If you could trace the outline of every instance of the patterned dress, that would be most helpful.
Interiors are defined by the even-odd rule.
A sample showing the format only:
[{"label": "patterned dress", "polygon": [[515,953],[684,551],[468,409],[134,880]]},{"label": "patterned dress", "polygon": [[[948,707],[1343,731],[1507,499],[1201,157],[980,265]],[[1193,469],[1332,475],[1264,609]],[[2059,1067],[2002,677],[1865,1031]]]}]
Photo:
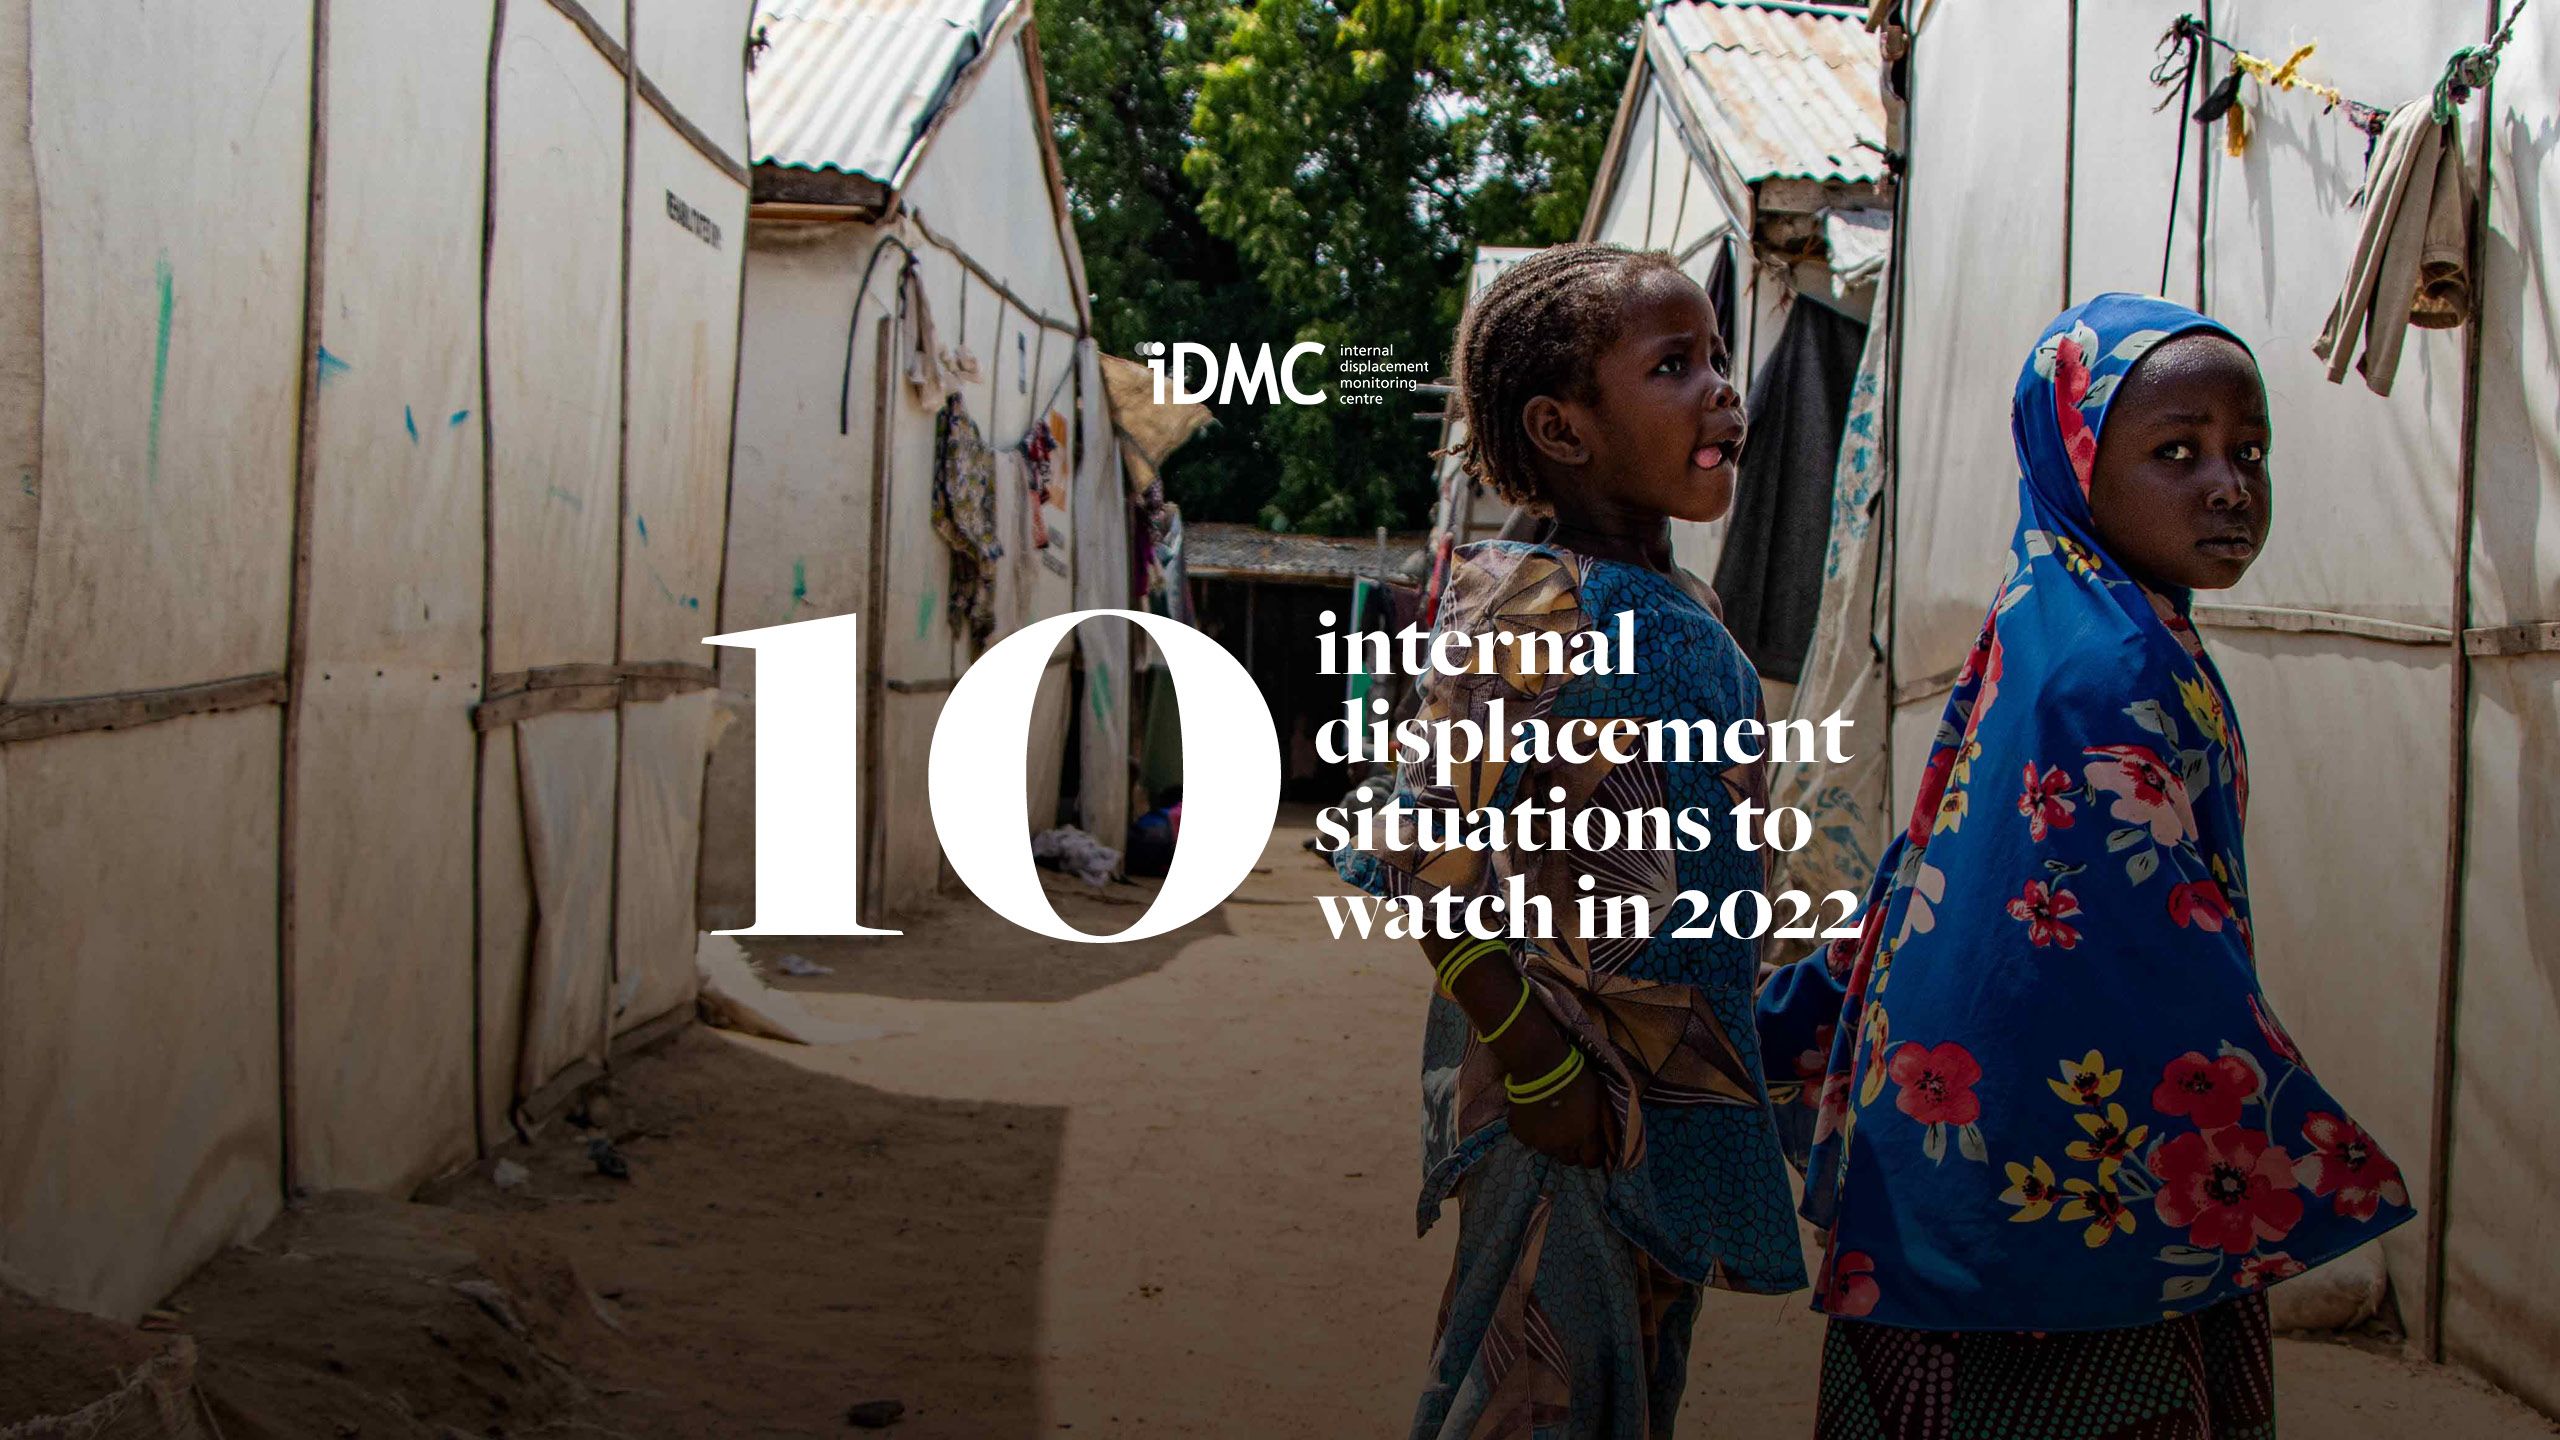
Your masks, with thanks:
[{"label": "patterned dress", "polygon": [[2189,595],[2146,589],[2098,541],[2088,501],[2101,427],[2124,378],[2154,345],[2186,333],[2234,336],[2198,313],[2155,298],[2103,294],[2056,319],[2020,373],[2012,419],[2023,478],[2010,570],[1949,698],[1908,825],[1883,856],[1858,938],[1787,968],[1762,993],[1760,1026],[1767,1053],[1796,1059],[1785,1117],[1791,1152],[1807,1162],[1804,1214],[1826,1232],[1816,1306],[1835,1318],[1824,1374],[1822,1434],[1838,1436],[2250,1436],[2270,1431],[2264,1290],[2411,1218],[2400,1170],[2311,1073],[2258,984],[2243,832],[2249,772],[2237,716],[2188,613]]},{"label": "patterned dress", "polygon": [[[1568,811],[1695,810],[1716,842],[1703,849],[1597,848],[1342,852],[1343,877],[1377,895],[1498,894],[1514,878],[1553,907],[1555,939],[1513,941],[1512,953],[1539,1004],[1592,1056],[1606,1092],[1610,1159],[1602,1169],[1563,1166],[1510,1138],[1501,1070],[1453,1001],[1433,999],[1423,1059],[1425,1173],[1418,1219],[1426,1230],[1453,1192],[1462,1206],[1460,1243],[1414,1437],[1643,1440],[1670,1434],[1701,1285],[1763,1293],[1795,1290],[1806,1282],[1781,1149],[1761,1077],[1753,1010],[1757,947],[1744,939],[1678,937],[1696,902],[1764,887],[1762,856],[1731,844],[1735,803],[1764,796],[1763,767],[1640,757],[1631,763],[1460,763],[1444,785],[1426,761],[1405,767],[1398,796],[1422,809],[1509,809],[1523,799]],[[1495,541],[1457,551],[1440,629],[1567,639],[1633,614],[1634,674],[1527,674],[1518,644],[1495,647],[1493,671],[1425,679],[1421,720],[1487,719],[1499,699],[1505,722],[1675,718],[1725,725],[1759,715],[1759,684],[1696,580],[1541,546]],[[1650,908],[1650,929],[1586,939],[1578,907],[1634,898]]]}]

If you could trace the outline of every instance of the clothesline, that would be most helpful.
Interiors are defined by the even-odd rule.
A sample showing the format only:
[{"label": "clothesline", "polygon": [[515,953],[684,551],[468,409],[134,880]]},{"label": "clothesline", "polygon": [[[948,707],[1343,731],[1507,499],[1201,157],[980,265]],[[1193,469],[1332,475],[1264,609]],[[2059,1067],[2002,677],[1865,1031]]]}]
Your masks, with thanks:
[{"label": "clothesline", "polygon": [[[2247,144],[2247,111],[2239,101],[2240,82],[2250,77],[2275,90],[2306,89],[2326,101],[2324,112],[2345,109],[2348,121],[2367,136],[2366,169],[2371,170],[2373,150],[2394,110],[2347,98],[2336,86],[2304,78],[2299,67],[2316,51],[2317,41],[2301,45],[2280,62],[2250,52],[2215,34],[2191,13],[2181,14],[2161,37],[2150,81],[2169,92],[2154,110],[2178,103],[2178,141],[2163,251],[2160,288],[2167,291],[2190,123],[2207,124],[2228,118],[2228,152],[2237,156]],[[2486,45],[2461,47],[2449,58],[2433,90],[2432,113],[2438,124],[2452,121],[2455,107],[2495,77],[2499,54],[2512,36],[2515,22],[2529,0],[2517,0]],[[2206,53],[2215,45],[2230,53],[2232,69],[2196,104],[2195,91]]]}]

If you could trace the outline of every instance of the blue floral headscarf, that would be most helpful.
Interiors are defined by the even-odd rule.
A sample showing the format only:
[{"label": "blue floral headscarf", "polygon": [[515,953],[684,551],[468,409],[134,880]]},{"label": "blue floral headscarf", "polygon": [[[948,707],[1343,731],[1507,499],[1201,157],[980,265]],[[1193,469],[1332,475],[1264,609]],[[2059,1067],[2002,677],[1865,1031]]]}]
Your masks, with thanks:
[{"label": "blue floral headscarf", "polygon": [[1908,827],[1882,858],[1859,936],[1779,973],[1761,993],[1761,1029],[1771,1079],[1800,1087],[1787,1138],[1808,1169],[1803,1214],[1829,1232],[1816,1306],[1831,1315],[1933,1330],[2060,1331],[2137,1326],[2255,1291],[2377,1237],[2412,1214],[2399,1170],[2314,1078],[2260,991],[2242,838],[2248,779],[2242,739],[2218,672],[2189,621],[2186,592],[2147,590],[2104,550],[2091,519],[2088,490],[2110,402],[2132,366],[2160,341],[2200,331],[2238,339],[2203,315],[2159,299],[2108,293],[2062,314],[2043,335],[2015,386],[2012,429],[2023,478],[2009,570],[1945,708]]}]

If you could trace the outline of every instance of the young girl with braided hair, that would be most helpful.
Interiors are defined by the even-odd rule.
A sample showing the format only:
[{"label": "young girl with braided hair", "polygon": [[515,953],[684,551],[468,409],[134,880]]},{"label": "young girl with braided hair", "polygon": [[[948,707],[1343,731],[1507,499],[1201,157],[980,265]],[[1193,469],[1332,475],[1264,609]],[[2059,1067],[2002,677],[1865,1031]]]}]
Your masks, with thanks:
[{"label": "young girl with braided hair", "polygon": [[[1428,758],[1402,770],[1397,798],[1416,808],[1698,809],[1719,837],[1708,849],[1345,849],[1336,858],[1343,877],[1379,896],[1502,895],[1516,879],[1556,917],[1551,938],[1422,941],[1440,982],[1424,1038],[1425,1229],[1451,1194],[1460,1203],[1460,1240],[1412,1433],[1416,1440],[1658,1440],[1671,1434],[1703,1287],[1783,1293],[1806,1283],[1784,1162],[1763,1082],[1752,1006],[1758,961],[1749,941],[1678,936],[1682,890],[1720,898],[1766,885],[1761,853],[1730,843],[1736,805],[1766,796],[1760,765],[1598,756],[1589,761],[1460,761],[1444,783]],[[1516,263],[1472,302],[1460,327],[1456,374],[1466,472],[1547,519],[1535,543],[1502,538],[1457,550],[1437,628],[1511,637],[1478,673],[1424,678],[1422,720],[1485,723],[1498,699],[1507,722],[1675,718],[1724,725],[1760,716],[1759,679],[1721,623],[1713,592],[1671,562],[1670,522],[1716,520],[1731,504],[1745,417],[1712,304],[1667,255],[1576,243]],[[1519,658],[1615,623],[1632,611],[1637,665],[1628,674],[1534,674]],[[1647,901],[1656,933],[1584,937],[1576,906],[1634,897]]]}]

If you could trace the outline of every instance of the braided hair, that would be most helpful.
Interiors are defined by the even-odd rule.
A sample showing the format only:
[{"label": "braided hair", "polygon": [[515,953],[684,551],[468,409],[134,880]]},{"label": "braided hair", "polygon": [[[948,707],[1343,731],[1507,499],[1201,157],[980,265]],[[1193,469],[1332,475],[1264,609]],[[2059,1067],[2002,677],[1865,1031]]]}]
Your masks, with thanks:
[{"label": "braided hair", "polygon": [[1454,378],[1465,437],[1448,451],[1470,478],[1487,484],[1513,505],[1547,507],[1522,413],[1529,399],[1541,395],[1596,402],[1595,363],[1617,338],[1625,296],[1644,275],[1655,270],[1678,272],[1674,258],[1661,251],[1636,252],[1612,244],[1574,243],[1550,247],[1510,266],[1470,302],[1459,327]]}]

